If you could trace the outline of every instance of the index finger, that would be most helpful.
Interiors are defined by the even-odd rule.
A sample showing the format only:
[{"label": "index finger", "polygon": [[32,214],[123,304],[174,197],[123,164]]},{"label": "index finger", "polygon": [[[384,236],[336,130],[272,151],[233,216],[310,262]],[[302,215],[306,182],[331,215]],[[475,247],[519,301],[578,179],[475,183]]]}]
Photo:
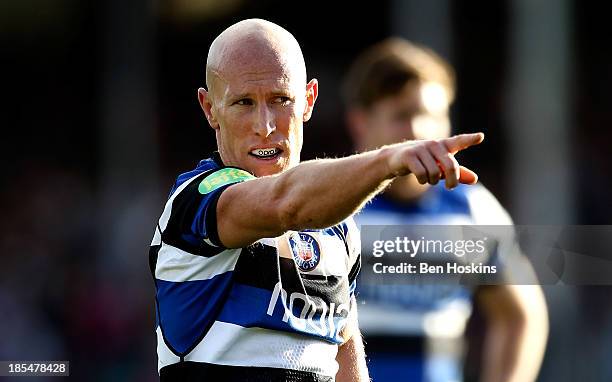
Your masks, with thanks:
[{"label": "index finger", "polygon": [[470,134],[464,134],[456,135],[452,137],[442,140],[442,142],[450,153],[454,154],[462,150],[474,145],[480,144],[484,139],[484,133],[472,133]]}]

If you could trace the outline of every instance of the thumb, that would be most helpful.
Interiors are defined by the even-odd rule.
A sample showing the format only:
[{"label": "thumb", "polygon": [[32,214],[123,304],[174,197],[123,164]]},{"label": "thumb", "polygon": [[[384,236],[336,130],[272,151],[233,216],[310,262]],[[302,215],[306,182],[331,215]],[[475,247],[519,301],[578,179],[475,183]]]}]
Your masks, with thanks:
[{"label": "thumb", "polygon": [[459,182],[463,184],[466,184],[471,185],[477,183],[478,179],[478,177],[476,173],[469,169],[463,166],[460,166],[460,173]]}]

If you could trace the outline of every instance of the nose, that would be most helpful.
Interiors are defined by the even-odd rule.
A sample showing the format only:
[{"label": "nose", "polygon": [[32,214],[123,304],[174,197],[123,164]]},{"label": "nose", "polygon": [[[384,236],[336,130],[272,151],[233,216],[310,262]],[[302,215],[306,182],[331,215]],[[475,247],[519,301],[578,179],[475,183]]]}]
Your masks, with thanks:
[{"label": "nose", "polygon": [[276,128],[274,114],[267,104],[260,104],[258,112],[256,114],[257,119],[253,125],[255,134],[258,136],[266,138],[272,134]]}]

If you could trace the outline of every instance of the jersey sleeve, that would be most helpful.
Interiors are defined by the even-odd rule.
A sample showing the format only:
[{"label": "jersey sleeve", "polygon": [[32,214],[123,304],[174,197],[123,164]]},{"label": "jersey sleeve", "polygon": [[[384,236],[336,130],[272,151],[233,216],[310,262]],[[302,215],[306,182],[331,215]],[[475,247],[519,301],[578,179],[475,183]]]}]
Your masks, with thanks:
[{"label": "jersey sleeve", "polygon": [[225,167],[218,169],[210,170],[193,178],[177,189],[171,197],[166,207],[169,211],[169,216],[166,227],[162,227],[162,240],[167,243],[191,253],[207,256],[211,256],[225,249],[219,239],[217,228],[217,220],[216,209],[219,198],[224,190],[235,184],[254,179],[253,175],[246,171],[238,168]]}]

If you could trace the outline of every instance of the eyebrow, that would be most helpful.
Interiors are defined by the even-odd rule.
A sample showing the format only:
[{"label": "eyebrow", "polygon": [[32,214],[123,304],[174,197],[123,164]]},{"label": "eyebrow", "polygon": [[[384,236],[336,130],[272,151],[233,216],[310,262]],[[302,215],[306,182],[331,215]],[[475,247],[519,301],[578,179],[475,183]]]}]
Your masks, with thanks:
[{"label": "eyebrow", "polygon": [[230,101],[234,101],[246,98],[250,98],[253,96],[249,93],[240,93],[242,94],[233,95],[229,97]]},{"label": "eyebrow", "polygon": [[[294,95],[292,91],[288,89],[282,90],[284,89],[276,89],[271,92],[272,96],[283,96],[294,97]],[[230,102],[234,102],[245,98],[252,98],[254,97],[252,93],[247,92],[245,93],[240,93],[229,97]]]}]

